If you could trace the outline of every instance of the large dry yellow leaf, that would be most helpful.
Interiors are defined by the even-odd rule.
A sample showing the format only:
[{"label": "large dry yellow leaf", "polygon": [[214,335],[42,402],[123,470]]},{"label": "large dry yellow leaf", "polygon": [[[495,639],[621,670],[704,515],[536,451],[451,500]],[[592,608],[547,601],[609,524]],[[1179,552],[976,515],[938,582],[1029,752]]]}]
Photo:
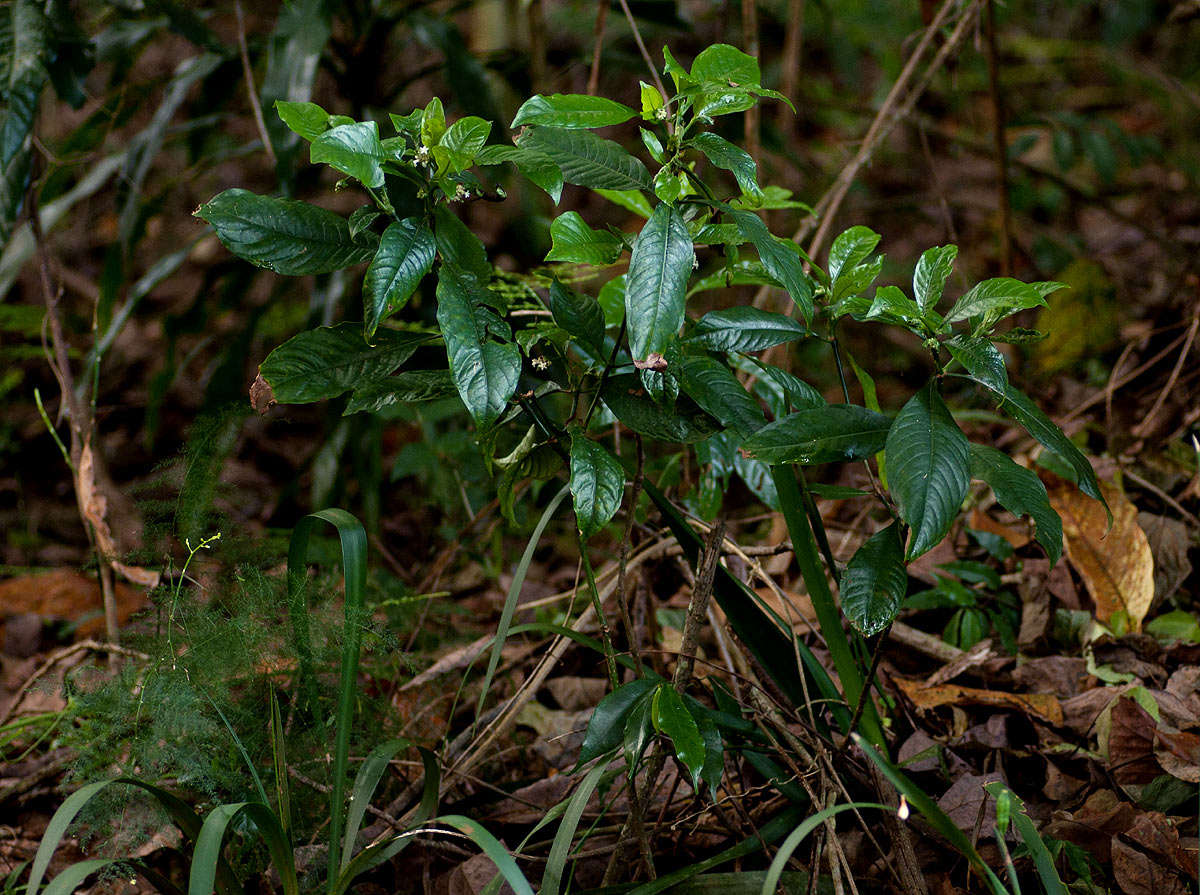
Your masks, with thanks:
[{"label": "large dry yellow leaf", "polygon": [[1051,693],[1033,693],[1021,694],[979,689],[951,684],[929,686],[920,681],[893,678],[894,682],[915,707],[921,710],[927,710],[945,705],[977,705],[1016,710],[1039,718],[1053,724],[1061,724],[1063,720],[1063,710],[1057,697]]},{"label": "large dry yellow leaf", "polygon": [[1147,537],[1137,521],[1137,509],[1118,488],[1104,481],[1099,484],[1113,515],[1112,528],[1108,528],[1103,506],[1068,483],[1060,482],[1048,486],[1050,502],[1062,518],[1066,556],[1084,582],[1096,605],[1095,616],[1102,624],[1109,625],[1114,615],[1122,611],[1127,614],[1130,630],[1138,631],[1154,597],[1153,559]]}]

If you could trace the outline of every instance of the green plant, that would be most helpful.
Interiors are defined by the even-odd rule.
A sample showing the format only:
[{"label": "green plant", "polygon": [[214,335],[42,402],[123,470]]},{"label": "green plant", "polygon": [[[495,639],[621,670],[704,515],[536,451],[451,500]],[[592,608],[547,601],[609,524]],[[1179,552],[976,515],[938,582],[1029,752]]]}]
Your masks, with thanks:
[{"label": "green plant", "polygon": [[[344,575],[345,622],[333,748],[333,780],[329,801],[328,866],[323,888],[330,895],[344,895],[355,879],[400,853],[425,827],[435,823],[455,829],[479,844],[516,891],[533,895],[530,886],[498,841],[475,822],[455,814],[436,818],[441,771],[432,752],[418,746],[424,768],[423,794],[406,830],[358,849],[356,841],[368,806],[393,756],[413,744],[403,739],[390,740],[374,748],[360,766],[347,797],[346,783],[361,645],[366,567],[366,534],[360,522],[341,509],[328,509],[305,517],[293,532],[288,557],[288,590],[294,637],[300,659],[300,692],[314,687],[312,652],[304,593],[310,531],[321,521],[335,525],[341,543]],[[51,818],[30,869],[25,892],[37,895],[53,854],[72,823],[87,804],[116,783],[131,786],[149,793],[173,820],[193,848],[185,860],[189,868],[188,895],[233,895],[242,887],[224,855],[225,837],[243,817],[266,845],[286,895],[300,895],[300,877],[293,852],[292,803],[288,783],[283,721],[273,695],[268,709],[275,787],[271,798],[240,738],[220,715],[254,781],[257,799],[217,805],[202,819],[184,800],[166,789],[133,776],[88,783],[70,796]],[[41,890],[50,895],[73,892],[88,876],[110,867],[129,865],[146,875],[162,892],[179,891],[173,884],[139,861],[119,857],[83,860],[63,870]]]},{"label": "green plant", "polygon": [[[515,145],[488,142],[493,123],[472,115],[449,122],[440,101],[389,120],[395,135],[382,137],[379,122],[332,115],[313,103],[276,103],[282,122],[310,143],[310,161],[334,167],[369,200],[347,218],[310,204],[230,189],[197,211],[232,253],[281,275],[325,274],[364,264],[363,320],[305,331],[274,350],[262,364],[252,393],[257,406],[327,400],[349,393],[346,414],[441,397],[453,386],[473,420],[483,457],[497,469],[502,505],[512,505],[516,481],[567,478],[582,542],[604,529],[619,508],[634,459],[606,446],[604,433],[616,421],[642,439],[692,446],[713,475],[739,474],[755,492],[780,508],[841,687],[742,583],[718,567],[713,592],[739,636],[783,694],[800,706],[807,687],[831,701],[831,719],[845,734],[857,727],[868,745],[885,747],[884,725],[871,698],[866,643],[889,627],[906,595],[906,565],[938,544],[952,529],[973,478],[988,485],[1004,508],[1033,520],[1038,541],[1054,562],[1061,552],[1061,525],[1037,476],[991,446],[970,443],[945,400],[953,385],[976,390],[1053,453],[1085,493],[1102,500],[1093,469],[1078,448],[1011,382],[996,343],[1028,341],[1036,333],[997,325],[1022,310],[1043,306],[1060,285],[1000,278],[981,281],[940,312],[957,247],[931,247],[917,262],[910,295],[896,285],[874,286],[883,268],[878,234],[859,225],[835,239],[823,269],[790,241],[773,236],[758,211],[797,206],[785,191],[759,186],[754,159],[716,132],[716,119],[781,96],[761,86],[757,61],[730,46],[716,44],[685,67],[664,50],[672,96],[643,83],[640,111],[602,97],[555,94],[528,99],[514,117]],[[519,277],[496,269],[454,206],[505,196],[481,171],[509,163],[558,203],[565,183],[583,187],[646,220],[637,234],[593,226],[572,210],[550,224],[552,268]],[[634,767],[653,729],[667,732],[694,781],[704,778],[716,725],[672,689],[643,678],[614,692],[592,721],[593,757],[624,744]],[[842,569],[834,563],[803,467],[846,461],[866,462],[882,524]],[[839,329],[851,323],[898,328],[918,337],[935,373],[894,415],[877,405],[872,379],[839,342]],[[755,354],[803,340],[824,346],[843,386],[842,402],[830,404],[805,380]],[[739,284],[771,284],[788,292],[796,317],[742,305],[689,315],[693,296]],[[693,562],[701,551],[699,538],[662,492],[646,480],[644,488]],[[591,130],[636,121],[642,144],[657,170]],[[625,271],[590,294],[576,290],[590,269],[617,267],[629,253]],[[409,305],[430,309],[423,282],[435,273],[436,324],[400,316]],[[848,362],[863,386],[864,403],[854,403],[843,371]],[[717,171],[733,175],[732,196]],[[400,370],[415,356],[426,364]]]}]

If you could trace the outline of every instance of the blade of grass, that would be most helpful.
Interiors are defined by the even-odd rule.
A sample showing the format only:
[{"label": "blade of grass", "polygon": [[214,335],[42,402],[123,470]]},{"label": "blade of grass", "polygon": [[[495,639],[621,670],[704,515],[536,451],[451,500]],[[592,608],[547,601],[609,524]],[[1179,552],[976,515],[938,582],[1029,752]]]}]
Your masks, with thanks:
[{"label": "blade of grass", "polygon": [[788,836],[780,846],[769,868],[762,885],[761,895],[773,895],[788,861],[797,848],[814,830],[828,819],[846,810],[873,808],[888,811],[889,807],[882,804],[863,802],[861,803],[845,803],[829,807],[806,819]]},{"label": "blade of grass", "polygon": [[987,884],[994,895],[1008,895],[1002,882],[987,865],[967,837],[925,792],[867,743],[864,737],[856,733],[852,735],[856,743],[884,776],[930,824],[935,830],[965,857],[971,866]]},{"label": "blade of grass", "polygon": [[436,819],[437,823],[455,828],[473,840],[494,864],[517,895],[534,895],[534,891],[512,857],[503,846],[494,836],[475,821],[459,815],[447,815]]},{"label": "blade of grass", "polygon": [[534,529],[519,563],[515,569],[498,624],[494,642],[477,704],[476,717],[482,716],[484,704],[501,657],[502,649],[507,638],[517,602],[536,549],[543,533],[553,515],[570,491],[568,486],[564,486],[550,501]]},{"label": "blade of grass", "polygon": [[542,880],[541,895],[559,895],[566,863],[577,828],[589,799],[608,769],[605,765],[599,764],[587,773],[568,801],[562,820],[551,846]]},{"label": "blade of grass", "polygon": [[273,687],[270,696],[271,717],[270,722],[270,740],[278,816],[286,838],[291,842],[291,808],[290,791],[284,738],[284,729],[277,697]]},{"label": "blade of grass", "polygon": [[[1028,815],[1021,800],[1009,791],[1013,806],[1011,820],[1022,839],[1038,872],[1047,895],[1066,895],[1067,891],[1055,865],[1054,859],[1041,836]],[[1006,787],[1000,780],[985,784],[985,790],[996,799]]]},{"label": "blade of grass", "polygon": [[320,521],[332,524],[337,530],[342,550],[344,585],[345,617],[337,708],[333,774],[330,801],[329,885],[333,886],[341,867],[340,850],[350,738],[357,690],[357,676],[360,657],[365,595],[367,538],[365,530],[359,520],[345,510],[330,508],[306,516],[295,526],[289,546],[288,559],[288,580],[289,602],[297,651],[300,657],[302,679],[312,681],[312,653],[307,621],[304,591],[309,535]]},{"label": "blade of grass", "polygon": [[291,846],[284,836],[278,820],[266,804],[252,802],[220,804],[207,816],[196,840],[189,876],[188,895],[212,895],[218,865],[222,860],[223,843],[226,832],[235,819],[244,814],[251,820],[264,841],[279,874],[284,895],[299,895],[299,885]]},{"label": "blade of grass", "polygon": [[355,842],[363,818],[377,786],[393,757],[400,751],[412,745],[409,741],[402,739],[393,739],[382,744],[370,752],[360,767],[351,790],[350,800],[347,812],[341,859],[340,871],[344,873],[353,855]]}]

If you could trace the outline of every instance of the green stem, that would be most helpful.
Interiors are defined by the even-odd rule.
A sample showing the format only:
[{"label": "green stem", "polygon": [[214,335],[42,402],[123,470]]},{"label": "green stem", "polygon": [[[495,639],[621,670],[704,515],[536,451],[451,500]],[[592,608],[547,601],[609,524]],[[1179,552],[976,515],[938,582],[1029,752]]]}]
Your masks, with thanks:
[{"label": "green stem", "polygon": [[[864,694],[864,678],[842,625],[841,615],[823,570],[812,525],[804,509],[804,499],[794,471],[784,465],[771,466],[772,475],[790,534],[794,553],[816,614],[819,625],[840,681],[846,702],[851,706],[858,705]],[[872,701],[865,699],[860,724],[862,732],[871,744],[884,748],[886,741],[881,722]]]},{"label": "green stem", "polygon": [[619,684],[619,679],[616,660],[611,639],[610,630],[602,606],[593,570],[583,538],[577,531],[581,559],[591,598],[600,628],[607,669],[611,687],[615,690]]}]

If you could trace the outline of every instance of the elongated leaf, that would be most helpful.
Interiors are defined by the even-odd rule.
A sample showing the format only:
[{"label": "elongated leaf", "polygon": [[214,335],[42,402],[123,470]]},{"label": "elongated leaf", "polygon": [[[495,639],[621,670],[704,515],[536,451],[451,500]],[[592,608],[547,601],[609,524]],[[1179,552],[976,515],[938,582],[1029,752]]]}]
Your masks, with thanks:
[{"label": "elongated leaf", "polygon": [[760,895],[774,895],[787,864],[794,852],[810,834],[834,816],[848,810],[878,809],[885,811],[890,810],[887,806],[877,803],[860,802],[834,805],[824,809],[804,819],[796,829],[781,843],[763,880]]},{"label": "elongated leaf", "polygon": [[957,515],[968,490],[970,475],[969,445],[938,393],[935,381],[931,381],[907,402],[895,419],[887,436],[886,449],[890,492],[897,502],[901,517],[912,528],[912,537],[907,550],[907,558],[912,559],[926,552],[942,540]]},{"label": "elongated leaf", "polygon": [[234,254],[256,265],[284,275],[297,276],[330,272],[370,260],[378,243],[368,234],[361,234],[357,240],[351,238],[346,220],[330,211],[298,201],[259,196],[243,189],[231,189],[223,192],[198,209],[196,215],[212,225],[222,243]]},{"label": "elongated leaf", "polygon": [[355,842],[364,816],[380,780],[387,769],[391,760],[398,752],[412,745],[409,741],[402,739],[394,739],[385,742],[373,749],[363,761],[355,778],[347,811],[339,873],[344,873],[354,854]]},{"label": "elongated leaf", "polygon": [[407,360],[422,343],[431,339],[427,334],[380,330],[374,347],[364,341],[361,325],[353,323],[343,323],[330,327],[322,327],[299,334],[272,351],[259,367],[259,375],[271,388],[274,400],[283,403],[306,403],[335,397],[362,383],[388,375]]},{"label": "elongated leaf", "polygon": [[588,438],[581,428],[571,429],[570,462],[570,488],[573,499],[578,528],[583,539],[587,539],[600,530],[612,519],[620,505],[625,481],[624,467],[601,444]]},{"label": "elongated leaf", "polygon": [[971,377],[985,385],[995,393],[1003,394],[1008,385],[1007,368],[1003,357],[995,346],[987,339],[963,334],[959,334],[947,340],[943,343],[953,358],[961,364]]},{"label": "elongated leaf", "polygon": [[394,405],[415,403],[449,397],[457,394],[457,389],[449,370],[413,370],[370,382],[356,387],[349,400],[343,415],[361,412],[377,412]]},{"label": "elongated leaf", "polygon": [[364,328],[367,339],[372,339],[380,323],[405,305],[423,278],[431,268],[437,251],[433,233],[416,217],[388,224],[380,241],[380,245],[366,273],[363,286],[364,296]]},{"label": "elongated leaf", "polygon": [[712,350],[727,352],[755,352],[808,336],[808,329],[794,318],[748,306],[736,306],[728,309],[709,312],[702,317],[691,331],[686,340]]},{"label": "elongated leaf", "polygon": [[875,534],[862,544],[848,563],[840,581],[840,596],[843,611],[854,626],[865,636],[869,637],[885,629],[895,618],[906,591],[907,577],[904,562],[904,551],[898,524],[893,523]]},{"label": "elongated leaf", "polygon": [[561,169],[564,182],[595,189],[628,190],[651,189],[651,177],[644,165],[615,142],[603,139],[586,130],[572,130],[559,128],[531,127],[518,137],[518,145],[549,157]]},{"label": "elongated leaf", "polygon": [[[300,658],[302,692],[315,686],[312,664],[312,651],[308,623],[308,607],[305,593],[308,546],[312,531],[322,522],[333,525],[337,531],[342,553],[344,596],[344,617],[334,741],[329,833],[328,878],[334,880],[342,866],[339,853],[345,806],[345,790],[354,712],[358,697],[358,675],[365,618],[364,613],[367,560],[366,532],[361,522],[347,511],[337,508],[327,508],[305,516],[294,527],[288,548],[288,600],[295,648]],[[280,843],[272,843],[271,834],[259,821],[257,809],[251,806],[249,813],[266,838],[281,875],[286,872],[283,864],[292,862],[290,846],[283,842],[286,860],[274,856]],[[263,806],[268,819],[273,820],[268,809]],[[219,853],[220,839],[217,835],[216,843]]]},{"label": "elongated leaf", "polygon": [[883,775],[930,824],[933,828],[967,859],[973,869],[985,882],[993,895],[1009,895],[1003,884],[982,858],[966,835],[922,789],[905,775],[860,735],[855,733],[853,739],[866,755],[879,769]]},{"label": "elongated leaf", "polygon": [[684,391],[708,413],[734,432],[741,439],[745,439],[766,424],[766,419],[755,398],[749,394],[727,365],[706,356],[685,356],[679,358],[673,369]]},{"label": "elongated leaf", "polygon": [[444,815],[435,822],[455,828],[472,839],[495,865],[516,895],[534,895],[534,891],[505,847],[489,832],[477,822],[466,817],[455,815]]},{"label": "elongated leaf", "polygon": [[1034,521],[1036,539],[1043,546],[1052,565],[1056,564],[1061,555],[1063,534],[1061,518],[1051,505],[1045,486],[1034,472],[1019,465],[1007,455],[993,447],[971,443],[970,448],[971,474],[973,478],[985,481],[1001,504],[1016,516],[1028,516]]},{"label": "elongated leaf", "polygon": [[690,144],[701,151],[713,166],[732,172],[743,194],[755,198],[761,198],[763,194],[757,182],[757,165],[748,152],[712,132],[703,132],[692,138]]},{"label": "elongated leaf", "polygon": [[1013,278],[995,278],[980,282],[957,300],[945,318],[947,324],[974,317],[984,316],[994,321],[1012,312],[1037,306],[1045,306],[1047,302],[1037,288]]},{"label": "elongated leaf", "polygon": [[649,218],[653,212],[653,208],[649,199],[638,189],[621,190],[609,189],[598,189],[594,191],[600,196],[615,204],[644,218]]},{"label": "elongated leaf", "polygon": [[639,378],[633,375],[610,376],[602,391],[602,399],[611,412],[628,428],[642,435],[664,441],[689,444],[704,440],[720,430],[719,423],[693,405],[691,401],[682,401],[668,412],[646,395],[645,390]]},{"label": "elongated leaf", "polygon": [[889,430],[890,420],[885,416],[856,405],[837,404],[802,409],[762,428],[745,442],[743,449],[749,454],[770,464],[785,463],[817,464],[866,458],[883,448]]},{"label": "elongated leaf", "polygon": [[1003,393],[991,389],[987,382],[980,381],[982,385],[989,388],[997,402],[997,407],[1011,416],[1027,430],[1030,435],[1068,464],[1075,477],[1074,481],[1084,493],[1106,504],[1090,462],[1063,432],[1029,397],[1009,383]]},{"label": "elongated leaf", "polygon": [[476,155],[475,160],[476,165],[495,165],[507,162],[513,164],[526,178],[546,192],[557,205],[560,198],[563,184],[562,171],[552,158],[544,153],[523,147],[508,145],[492,145],[483,147]]},{"label": "elongated leaf", "polygon": [[599,303],[591,296],[582,294],[563,286],[557,279],[551,283],[549,293],[550,307],[555,323],[583,343],[586,348],[598,354],[602,353],[604,345],[605,319]]},{"label": "elongated leaf", "polygon": [[923,253],[914,270],[913,283],[914,296],[922,313],[934,309],[941,299],[946,282],[953,269],[958,250],[955,244],[928,249]]},{"label": "elongated leaf", "polygon": [[584,777],[570,797],[562,816],[559,829],[556,834],[547,857],[546,866],[542,879],[540,895],[559,895],[565,867],[578,826],[589,800],[604,776],[610,771],[602,764],[597,764]]},{"label": "elongated leaf", "polygon": [[438,205],[434,212],[434,224],[435,242],[438,252],[446,266],[460,273],[467,273],[481,284],[486,284],[491,277],[492,269],[488,261],[486,250],[481,240],[445,205]]},{"label": "elongated leaf", "polygon": [[698,789],[706,755],[705,745],[697,723],[685,706],[680,696],[669,682],[663,682],[655,692],[651,704],[653,727],[671,739],[676,756],[688,770],[693,788]]},{"label": "elongated leaf", "polygon": [[1014,826],[1021,837],[1037,870],[1047,895],[1067,895],[1067,890],[1057,871],[1054,859],[1025,809],[1023,802],[1018,798],[1000,781],[994,781],[984,785],[985,790],[994,798],[998,800],[1005,794],[1013,801],[1011,818]]},{"label": "elongated leaf", "polygon": [[366,186],[374,189],[384,186],[384,175],[381,164],[384,154],[379,138],[377,124],[373,121],[338,125],[313,138],[310,148],[310,161],[314,164],[325,163],[339,171],[357,179]]},{"label": "elongated leaf", "polygon": [[188,888],[190,895],[213,893],[217,868],[221,859],[225,834],[231,824],[241,815],[249,817],[268,847],[269,852],[279,874],[284,895],[299,895],[299,885],[291,846],[284,836],[278,820],[266,805],[252,802],[219,805],[206,818],[198,836],[191,863]]},{"label": "elongated leaf", "polygon": [[797,247],[772,235],[763,221],[755,213],[728,208],[723,213],[735,222],[742,233],[754,246],[766,271],[785,289],[800,309],[805,321],[811,322],[813,311],[813,288],[811,279],[804,273],[802,257]]},{"label": "elongated leaf", "polygon": [[662,353],[681,328],[684,318],[686,284],[693,267],[694,253],[690,235],[680,213],[671,206],[663,204],[657,207],[635,241],[625,282],[625,307],[630,349],[635,360],[643,360],[653,353]]},{"label": "elongated leaf", "polygon": [[538,125],[571,129],[582,128],[594,128],[621,124],[639,114],[625,105],[603,97],[573,94],[554,94],[549,96],[535,95],[523,103],[510,125],[513,129],[525,125]]},{"label": "elongated leaf", "polygon": [[623,242],[615,235],[606,231],[595,230],[586,224],[578,212],[570,211],[557,217],[552,223],[550,229],[552,247],[545,260],[588,264],[598,266],[612,264],[619,258],[623,250]]},{"label": "elongated leaf", "polygon": [[488,309],[481,307],[480,286],[469,278],[458,275],[450,267],[442,267],[437,288],[438,309],[437,316],[446,345],[451,373],[463,402],[480,428],[487,428],[499,418],[516,389],[521,369],[520,352],[515,342],[501,343],[489,338],[487,317]]}]

